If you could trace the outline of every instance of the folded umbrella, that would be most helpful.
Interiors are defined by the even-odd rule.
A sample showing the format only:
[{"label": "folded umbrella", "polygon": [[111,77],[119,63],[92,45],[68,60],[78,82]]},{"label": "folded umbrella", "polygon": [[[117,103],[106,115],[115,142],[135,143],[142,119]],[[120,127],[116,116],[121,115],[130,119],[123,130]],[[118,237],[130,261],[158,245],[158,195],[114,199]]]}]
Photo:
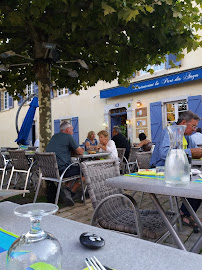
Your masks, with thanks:
[{"label": "folded umbrella", "polygon": [[18,144],[25,144],[32,126],[33,121],[35,113],[37,107],[39,107],[38,102],[38,97],[34,97],[29,106],[30,106],[28,110],[22,125],[20,130],[18,134],[18,138],[15,140],[17,143]]}]

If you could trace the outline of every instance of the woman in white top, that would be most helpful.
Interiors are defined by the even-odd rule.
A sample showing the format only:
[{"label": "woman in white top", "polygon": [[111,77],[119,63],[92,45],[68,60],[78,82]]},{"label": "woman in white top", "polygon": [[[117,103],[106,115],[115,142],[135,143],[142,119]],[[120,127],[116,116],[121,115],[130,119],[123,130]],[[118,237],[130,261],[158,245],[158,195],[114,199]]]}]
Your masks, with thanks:
[{"label": "woman in white top", "polygon": [[113,140],[108,140],[108,132],[104,130],[102,130],[97,134],[99,137],[99,143],[97,147],[98,147],[100,153],[101,152],[109,152],[110,154],[110,158],[117,159],[118,159],[118,153],[116,147],[116,146]]}]

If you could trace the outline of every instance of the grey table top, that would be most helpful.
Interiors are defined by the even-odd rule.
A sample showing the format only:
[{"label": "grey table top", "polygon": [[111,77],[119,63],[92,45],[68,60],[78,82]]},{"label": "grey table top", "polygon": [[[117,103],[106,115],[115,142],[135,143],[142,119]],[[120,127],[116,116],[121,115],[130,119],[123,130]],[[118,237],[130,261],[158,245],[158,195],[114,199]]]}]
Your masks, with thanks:
[{"label": "grey table top", "polygon": [[25,190],[17,190],[13,189],[15,190],[9,189],[10,190],[2,189],[4,190],[0,190],[0,201],[4,200],[10,197],[18,195],[25,193],[29,193],[30,192],[29,190],[23,191]]},{"label": "grey table top", "polygon": [[102,157],[107,157],[111,154],[107,152],[103,152],[99,153],[99,152],[95,154],[89,154],[84,152],[84,154],[82,155],[75,155],[75,157],[83,159],[94,158],[99,157],[97,158]]},{"label": "grey table top", "polygon": [[126,189],[144,192],[151,193],[176,196],[190,198],[202,199],[202,183],[197,183],[193,181],[191,181],[188,185],[184,186],[180,185],[168,186],[166,185],[164,180],[160,180],[152,178],[133,177],[131,176],[117,176],[119,177],[114,177],[106,180],[105,184],[112,187],[117,187],[122,189]]},{"label": "grey table top", "polygon": [[202,159],[192,159],[192,165],[197,165],[202,166]]},{"label": "grey table top", "polygon": [[[117,270],[124,270],[128,269],[133,270],[171,270],[175,269],[184,270],[197,270],[201,269],[202,261],[202,256],[184,251],[143,240],[122,234],[101,229],[73,221],[55,216],[47,216],[42,219],[42,228],[46,231],[51,232],[60,242],[63,249],[63,270],[81,270],[86,267],[84,261],[86,257],[95,256],[105,265],[113,268]],[[16,206],[16,204],[9,202],[2,202],[0,205],[0,227],[19,235],[28,231],[30,226],[30,222],[28,218],[17,217],[13,214],[13,210]],[[105,239],[105,246],[98,250],[90,250],[82,246],[79,241],[79,235],[84,232],[88,232],[95,233]],[[5,270],[3,267],[6,256],[6,252],[0,253],[1,270]]]}]

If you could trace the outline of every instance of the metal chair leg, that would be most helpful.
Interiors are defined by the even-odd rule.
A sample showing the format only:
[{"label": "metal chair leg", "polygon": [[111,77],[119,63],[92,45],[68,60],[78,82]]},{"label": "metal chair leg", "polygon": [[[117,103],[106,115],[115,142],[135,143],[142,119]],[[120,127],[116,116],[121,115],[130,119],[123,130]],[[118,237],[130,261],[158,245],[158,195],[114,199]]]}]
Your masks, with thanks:
[{"label": "metal chair leg", "polygon": [[41,183],[42,174],[40,174],[39,177],[37,188],[35,194],[34,200],[33,203],[37,203],[36,202],[38,195]]}]

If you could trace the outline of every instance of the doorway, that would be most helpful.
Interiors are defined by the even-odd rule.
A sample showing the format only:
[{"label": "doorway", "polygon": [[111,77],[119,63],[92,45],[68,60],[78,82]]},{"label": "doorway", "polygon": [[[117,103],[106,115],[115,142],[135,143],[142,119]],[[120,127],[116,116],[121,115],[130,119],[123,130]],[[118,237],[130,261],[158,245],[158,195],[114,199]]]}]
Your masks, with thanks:
[{"label": "doorway", "polygon": [[112,131],[114,126],[119,126],[123,135],[126,137],[127,137],[127,126],[126,122],[127,116],[127,112],[125,107],[121,107],[123,108],[114,109],[110,110],[111,124],[111,137],[112,135]]}]

